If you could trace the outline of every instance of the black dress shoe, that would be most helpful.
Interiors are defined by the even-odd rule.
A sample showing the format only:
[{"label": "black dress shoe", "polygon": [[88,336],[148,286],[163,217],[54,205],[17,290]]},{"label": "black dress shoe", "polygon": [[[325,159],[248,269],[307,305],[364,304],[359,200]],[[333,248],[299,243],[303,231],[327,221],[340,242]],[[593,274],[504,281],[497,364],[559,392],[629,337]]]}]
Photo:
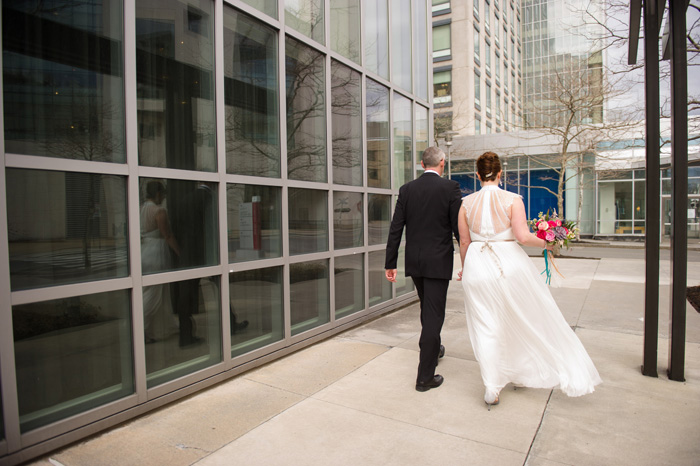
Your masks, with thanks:
[{"label": "black dress shoe", "polygon": [[432,379],[426,382],[420,382],[420,381],[416,383],[416,390],[420,392],[425,392],[432,388],[437,388],[443,383],[444,379],[441,375],[435,375]]}]

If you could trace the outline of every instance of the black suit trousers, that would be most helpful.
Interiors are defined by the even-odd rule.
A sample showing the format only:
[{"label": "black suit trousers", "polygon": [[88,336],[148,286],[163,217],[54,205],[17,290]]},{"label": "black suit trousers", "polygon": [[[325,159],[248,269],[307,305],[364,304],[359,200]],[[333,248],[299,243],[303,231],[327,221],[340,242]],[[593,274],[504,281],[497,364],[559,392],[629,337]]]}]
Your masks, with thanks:
[{"label": "black suit trousers", "polygon": [[449,280],[423,277],[412,277],[420,302],[420,317],[422,329],[419,341],[420,353],[417,382],[426,382],[432,380],[435,374],[441,341],[440,333],[444,322],[447,293],[449,285]]}]

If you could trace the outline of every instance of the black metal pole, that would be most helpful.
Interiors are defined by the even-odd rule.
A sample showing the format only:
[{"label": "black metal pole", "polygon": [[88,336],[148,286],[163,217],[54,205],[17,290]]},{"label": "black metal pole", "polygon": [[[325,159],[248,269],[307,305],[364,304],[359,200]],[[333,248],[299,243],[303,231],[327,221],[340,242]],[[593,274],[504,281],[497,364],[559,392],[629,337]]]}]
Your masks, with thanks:
[{"label": "black metal pole", "polygon": [[660,108],[659,85],[659,25],[658,16],[663,14],[663,2],[660,10],[657,0],[646,0],[642,9],[644,29],[646,140],[646,218],[645,241],[645,308],[644,331],[644,350],[642,370],[643,375],[657,377],[659,297],[660,201]]},{"label": "black metal pole", "polygon": [[685,338],[686,328],[687,251],[688,163],[687,76],[686,33],[686,0],[670,0],[669,19],[670,24],[671,56],[671,185],[672,190],[671,247],[671,267],[672,273],[670,319],[669,360],[668,376],[670,380],[684,381]]}]

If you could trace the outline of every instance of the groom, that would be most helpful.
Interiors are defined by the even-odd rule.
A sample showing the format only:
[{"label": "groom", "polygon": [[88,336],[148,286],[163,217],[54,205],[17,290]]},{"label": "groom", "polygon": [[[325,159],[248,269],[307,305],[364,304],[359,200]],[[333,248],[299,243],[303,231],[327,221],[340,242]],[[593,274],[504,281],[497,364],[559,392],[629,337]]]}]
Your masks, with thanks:
[{"label": "groom", "polygon": [[442,178],[445,162],[445,153],[434,145],[423,152],[421,164],[426,171],[419,178],[404,185],[400,189],[386,247],[385,275],[390,282],[396,282],[398,251],[404,227],[406,227],[405,275],[412,277],[420,301],[422,330],[419,342],[420,356],[416,386],[416,390],[423,392],[440,386],[444,380],[441,375],[435,375],[438,357],[443,357],[445,349],[441,344],[440,335],[445,316],[445,309],[448,285],[453,273],[453,234],[459,241],[458,226],[458,214],[461,203],[461,192],[457,182]]}]

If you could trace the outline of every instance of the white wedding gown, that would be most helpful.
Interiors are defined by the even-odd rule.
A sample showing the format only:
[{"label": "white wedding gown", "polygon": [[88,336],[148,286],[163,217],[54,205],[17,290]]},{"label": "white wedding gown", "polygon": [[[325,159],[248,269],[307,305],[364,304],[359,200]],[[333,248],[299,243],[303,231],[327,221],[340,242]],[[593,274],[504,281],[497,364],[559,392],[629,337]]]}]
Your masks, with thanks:
[{"label": "white wedding gown", "polygon": [[[142,270],[144,274],[172,270],[172,258],[170,249],[165,239],[161,234],[157,224],[156,217],[160,211],[165,211],[165,208],[147,199],[140,211],[141,231],[141,246]],[[178,332],[177,320],[173,313],[170,286],[165,284],[144,287],[143,292],[144,326],[145,337],[147,341],[162,340]]]},{"label": "white wedding gown", "polygon": [[579,396],[593,392],[595,385],[601,383],[600,377],[585,349],[562,315],[543,278],[528,256],[516,242],[511,227],[511,206],[516,195],[494,186],[486,186],[479,191],[464,198],[460,215],[466,215],[471,239],[466,255],[462,278],[469,335],[487,393],[486,398],[494,399],[507,383],[536,388],[559,388],[568,396]]}]

